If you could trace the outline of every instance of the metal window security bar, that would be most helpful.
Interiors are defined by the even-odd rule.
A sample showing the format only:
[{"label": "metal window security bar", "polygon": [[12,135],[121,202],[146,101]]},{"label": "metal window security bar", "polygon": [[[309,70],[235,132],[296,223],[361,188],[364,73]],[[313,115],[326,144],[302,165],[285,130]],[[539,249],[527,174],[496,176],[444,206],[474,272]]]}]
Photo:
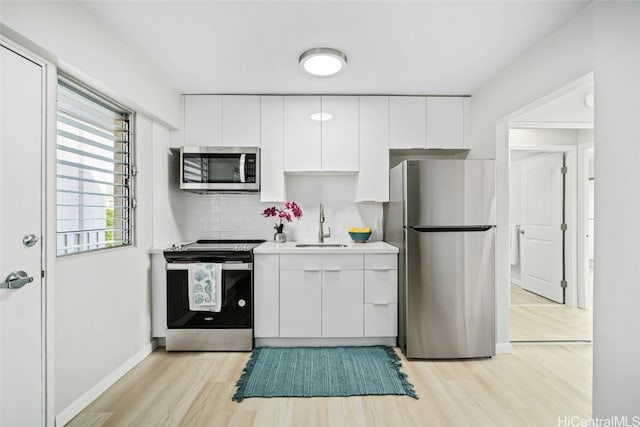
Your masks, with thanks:
[{"label": "metal window security bar", "polygon": [[58,256],[128,245],[133,243],[135,200],[133,190],[135,167],[133,163],[133,150],[132,133],[133,113],[120,105],[65,75],[59,75],[57,103],[57,177],[56,181],[57,203],[57,252]]}]

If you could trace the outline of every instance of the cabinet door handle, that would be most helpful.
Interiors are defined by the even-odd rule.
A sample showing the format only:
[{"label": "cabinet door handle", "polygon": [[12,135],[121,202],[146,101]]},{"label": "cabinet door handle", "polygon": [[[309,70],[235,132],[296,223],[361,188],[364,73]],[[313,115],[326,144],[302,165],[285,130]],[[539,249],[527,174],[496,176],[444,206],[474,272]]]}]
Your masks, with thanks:
[{"label": "cabinet door handle", "polygon": [[318,268],[304,268],[304,270],[302,271],[309,272],[317,272],[321,270]]},{"label": "cabinet door handle", "polygon": [[383,272],[386,271],[390,271],[393,269],[389,268],[374,268],[371,270],[375,271],[379,271]]},{"label": "cabinet door handle", "polygon": [[381,305],[379,306],[389,305],[389,301],[375,301],[374,300],[373,305]]},{"label": "cabinet door handle", "polygon": [[326,268],[323,270],[330,272],[338,272],[341,270],[338,268]]}]

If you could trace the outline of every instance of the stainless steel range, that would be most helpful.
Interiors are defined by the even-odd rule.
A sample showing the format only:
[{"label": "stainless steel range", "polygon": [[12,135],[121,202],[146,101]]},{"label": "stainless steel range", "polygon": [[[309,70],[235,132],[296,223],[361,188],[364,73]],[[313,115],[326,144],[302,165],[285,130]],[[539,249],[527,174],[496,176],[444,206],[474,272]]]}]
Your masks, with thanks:
[{"label": "stainless steel range", "polygon": [[[253,249],[264,241],[260,240],[200,240],[191,244],[173,246],[163,252],[167,263],[167,323],[166,346],[167,351],[251,351],[253,347]],[[220,300],[220,311],[198,310],[191,310],[189,296],[190,265],[220,264],[221,269]]]}]

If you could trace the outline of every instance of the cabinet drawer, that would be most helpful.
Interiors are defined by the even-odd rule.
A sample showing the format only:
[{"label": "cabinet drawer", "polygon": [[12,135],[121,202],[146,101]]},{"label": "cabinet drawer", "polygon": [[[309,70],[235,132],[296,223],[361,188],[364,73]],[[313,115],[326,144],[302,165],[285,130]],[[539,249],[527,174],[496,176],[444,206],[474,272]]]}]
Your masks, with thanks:
[{"label": "cabinet drawer", "polygon": [[386,270],[382,271],[370,270],[365,270],[365,303],[397,303],[397,270]]},{"label": "cabinet drawer", "polygon": [[397,254],[364,254],[364,268],[368,270],[382,270],[397,269]]},{"label": "cabinet drawer", "polygon": [[362,254],[348,254],[344,255],[340,254],[329,254],[321,256],[324,270],[363,270],[363,258]]},{"label": "cabinet drawer", "polygon": [[322,257],[317,256],[313,255],[299,254],[289,254],[285,255],[280,255],[280,270],[315,270],[320,271],[322,268]]},{"label": "cabinet drawer", "polygon": [[280,270],[363,270],[363,258],[362,254],[348,254],[344,255],[336,254],[325,254],[321,255],[311,254],[289,254],[280,256]]},{"label": "cabinet drawer", "polygon": [[393,337],[397,336],[397,304],[387,304],[383,305],[371,304],[364,304],[364,332],[366,337]]}]

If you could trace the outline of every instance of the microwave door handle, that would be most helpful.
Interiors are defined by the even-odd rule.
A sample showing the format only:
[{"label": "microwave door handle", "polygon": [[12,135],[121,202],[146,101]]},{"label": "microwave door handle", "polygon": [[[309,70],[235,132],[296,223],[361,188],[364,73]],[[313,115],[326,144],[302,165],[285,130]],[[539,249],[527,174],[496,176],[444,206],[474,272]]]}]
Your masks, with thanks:
[{"label": "microwave door handle", "polygon": [[246,182],[245,171],[245,166],[246,154],[241,154],[240,157],[240,168],[239,166],[240,172],[240,181],[241,183],[245,183]]}]

